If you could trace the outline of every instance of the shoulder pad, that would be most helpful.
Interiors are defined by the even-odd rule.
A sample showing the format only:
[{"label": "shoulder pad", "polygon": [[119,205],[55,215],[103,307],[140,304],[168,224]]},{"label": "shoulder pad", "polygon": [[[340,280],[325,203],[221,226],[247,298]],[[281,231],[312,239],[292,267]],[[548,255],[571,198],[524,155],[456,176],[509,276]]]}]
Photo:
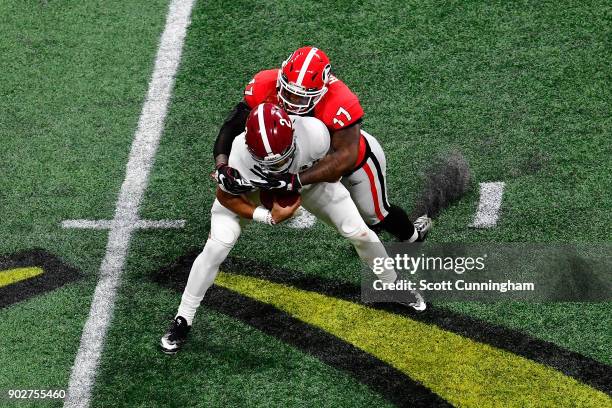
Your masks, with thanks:
[{"label": "shoulder pad", "polygon": [[276,103],[276,93],[278,74],[279,69],[273,69],[271,70],[263,70],[256,74],[253,78],[246,86],[244,92],[244,101],[252,108],[264,102],[272,102]]},{"label": "shoulder pad", "polygon": [[315,107],[315,116],[322,121],[330,130],[338,130],[349,126],[353,124],[363,117],[364,113],[357,96],[341,81],[337,79],[330,83],[327,94],[323,98]]}]

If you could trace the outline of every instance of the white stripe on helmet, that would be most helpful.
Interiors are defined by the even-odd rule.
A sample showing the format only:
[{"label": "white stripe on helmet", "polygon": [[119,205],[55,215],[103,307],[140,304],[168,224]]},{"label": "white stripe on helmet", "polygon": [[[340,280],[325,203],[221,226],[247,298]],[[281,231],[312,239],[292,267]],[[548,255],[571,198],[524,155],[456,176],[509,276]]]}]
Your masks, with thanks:
[{"label": "white stripe on helmet", "polygon": [[318,49],[313,47],[308,54],[303,65],[302,65],[296,84],[302,87],[302,83],[305,75],[308,69],[308,67],[312,59],[318,50]]},{"label": "white stripe on helmet", "polygon": [[273,154],[268,138],[265,125],[264,119],[264,115],[263,110],[264,104],[260,104],[258,107],[258,122],[262,139],[264,146],[265,149],[268,155],[272,155]]}]

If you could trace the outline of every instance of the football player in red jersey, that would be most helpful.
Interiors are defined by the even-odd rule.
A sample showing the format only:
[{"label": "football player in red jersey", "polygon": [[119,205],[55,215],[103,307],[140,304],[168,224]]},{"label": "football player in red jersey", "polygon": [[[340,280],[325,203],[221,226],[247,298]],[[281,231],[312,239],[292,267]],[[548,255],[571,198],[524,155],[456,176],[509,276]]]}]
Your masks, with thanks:
[{"label": "football player in red jersey", "polygon": [[229,192],[240,193],[246,189],[240,173],[227,164],[233,138],[243,131],[246,118],[253,107],[264,102],[276,103],[292,114],[316,117],[327,126],[332,136],[330,152],[313,167],[296,173],[288,173],[270,178],[267,185],[261,188],[298,191],[302,186],[322,182],[334,182],[340,179],[349,191],[363,218],[370,227],[376,230],[385,230],[401,241],[422,241],[431,227],[431,219],[425,215],[418,218],[413,225],[404,209],[389,204],[387,198],[386,159],[382,148],[376,139],[360,128],[364,113],[357,96],[340,80],[332,74],[329,60],[324,52],[314,47],[302,47],[290,55],[280,69],[263,70],[256,74],[245,88],[244,99],[236,106],[223,125],[216,140],[214,150],[217,180]]},{"label": "football player in red jersey", "polygon": [[[282,208],[277,201],[270,209],[258,204],[262,201],[258,186],[260,181],[265,183],[265,174],[280,174],[310,167],[327,154],[330,144],[330,133],[321,121],[311,117],[290,116],[279,107],[269,103],[262,103],[252,110],[247,119],[245,130],[235,138],[228,163],[241,173],[244,181],[243,186],[250,185],[250,191],[236,195],[223,191],[224,187],[220,185],[217,190],[216,199],[211,208],[210,231],[204,248],[193,263],[176,315],[160,342],[161,349],[166,353],[173,354],[179,351],[185,342],[200,304],[218,274],[220,264],[224,261],[239,238],[243,229],[252,221],[275,225],[290,217],[300,204],[322,221],[334,228],[344,237],[351,242],[362,261],[374,270],[375,260],[389,257],[375,232],[368,228],[346,188],[340,183],[314,183],[304,187],[295,203]],[[412,291],[402,303],[417,311],[426,310],[426,304],[420,292]],[[377,273],[377,280],[384,284],[396,282],[397,272],[385,262],[382,270]]]}]

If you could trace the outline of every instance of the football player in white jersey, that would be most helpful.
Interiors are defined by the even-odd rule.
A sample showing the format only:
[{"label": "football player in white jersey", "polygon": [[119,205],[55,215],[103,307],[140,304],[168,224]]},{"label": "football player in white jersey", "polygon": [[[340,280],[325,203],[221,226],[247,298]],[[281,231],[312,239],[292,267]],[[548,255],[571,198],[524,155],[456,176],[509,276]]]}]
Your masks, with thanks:
[{"label": "football player in white jersey", "polygon": [[[340,182],[330,183],[325,182],[304,186],[293,204],[282,208],[276,201],[270,210],[256,203],[260,202],[258,184],[266,182],[266,175],[290,172],[295,174],[310,167],[327,154],[330,147],[330,135],[326,126],[320,121],[312,117],[290,116],[278,106],[270,103],[263,103],[253,108],[246,122],[246,130],[233,141],[229,164],[241,174],[244,189],[249,191],[240,195],[235,195],[218,188],[216,198],[211,210],[211,224],[209,237],[203,250],[194,261],[177,313],[168,330],[161,340],[161,349],[167,353],[176,353],[185,341],[197,309],[216,276],[220,267],[239,237],[243,226],[251,220],[271,225],[277,224],[291,217],[300,204],[322,221],[336,228],[338,232],[352,243],[361,259],[372,268],[375,258],[387,258],[387,253],[377,235],[364,222],[348,191]],[[393,268],[387,268],[377,277],[384,283],[394,283],[398,275]],[[420,294],[414,293],[414,302],[408,304],[416,310],[424,310],[425,303]]]}]

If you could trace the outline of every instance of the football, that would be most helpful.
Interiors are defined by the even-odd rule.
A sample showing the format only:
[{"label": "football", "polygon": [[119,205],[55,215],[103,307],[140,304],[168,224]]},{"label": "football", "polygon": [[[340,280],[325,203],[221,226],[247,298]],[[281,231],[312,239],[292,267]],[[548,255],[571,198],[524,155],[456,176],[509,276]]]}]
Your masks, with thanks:
[{"label": "football", "polygon": [[293,205],[299,198],[301,194],[294,192],[280,191],[276,191],[260,190],[260,200],[262,205],[268,209],[272,209],[273,203],[275,199],[281,207],[287,207]]}]

